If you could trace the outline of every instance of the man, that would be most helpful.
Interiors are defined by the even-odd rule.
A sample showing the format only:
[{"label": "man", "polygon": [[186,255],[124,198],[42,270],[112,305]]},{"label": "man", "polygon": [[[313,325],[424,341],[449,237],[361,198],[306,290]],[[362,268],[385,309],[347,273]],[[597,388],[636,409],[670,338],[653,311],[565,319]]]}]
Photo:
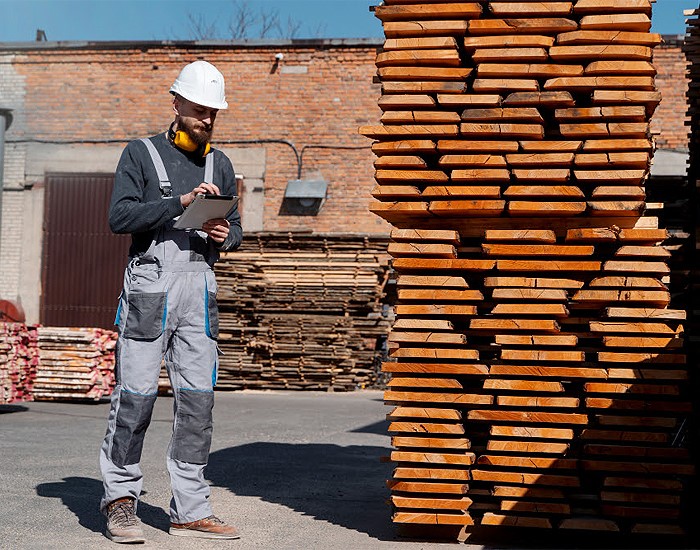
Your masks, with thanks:
[{"label": "man", "polygon": [[113,394],[106,435],[99,454],[104,487],[101,509],[107,516],[107,537],[118,543],[145,542],[135,508],[142,489],[142,475],[139,465],[143,443],[157,395],[159,373],[164,359],[174,394],[173,434],[167,453],[167,468],[171,478],[170,534],[208,538],[238,538],[237,530],[215,517],[208,499],[210,492],[203,473],[211,447],[213,392],[217,370],[218,311],[216,301],[216,282],[212,268],[221,250],[237,249],[242,239],[239,211],[235,208],[226,217],[209,220],[198,230],[174,229],[173,224],[198,194],[236,194],[234,170],[227,156],[209,146],[218,110],[227,108],[223,76],[213,65],[201,60],[185,66],[170,89],[175,119],[166,133],[128,143],[118,163],[109,213],[110,228],[116,233],[131,233],[132,241],[116,318],[119,334],[116,355],[117,384]]}]

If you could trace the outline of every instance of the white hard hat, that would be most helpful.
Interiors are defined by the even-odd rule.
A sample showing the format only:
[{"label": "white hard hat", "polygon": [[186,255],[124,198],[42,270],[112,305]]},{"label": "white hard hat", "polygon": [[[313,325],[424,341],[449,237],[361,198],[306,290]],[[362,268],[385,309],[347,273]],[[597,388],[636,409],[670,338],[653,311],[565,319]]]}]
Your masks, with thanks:
[{"label": "white hard hat", "polygon": [[194,103],[214,109],[227,109],[228,105],[225,98],[225,86],[223,74],[211,64],[201,59],[185,66],[180,73],[170,89],[170,93],[177,94]]}]

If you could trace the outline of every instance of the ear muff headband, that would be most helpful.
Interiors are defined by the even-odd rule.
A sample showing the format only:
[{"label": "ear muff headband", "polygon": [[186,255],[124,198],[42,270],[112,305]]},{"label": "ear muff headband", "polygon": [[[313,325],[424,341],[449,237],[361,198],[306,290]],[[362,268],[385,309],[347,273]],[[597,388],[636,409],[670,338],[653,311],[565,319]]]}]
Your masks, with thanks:
[{"label": "ear muff headband", "polygon": [[210,143],[207,143],[202,146],[193,141],[191,137],[185,132],[180,130],[174,131],[173,129],[173,125],[171,125],[168,131],[168,137],[172,140],[173,144],[182,150],[189,152],[193,152],[201,150],[201,156],[206,156],[210,151]]}]

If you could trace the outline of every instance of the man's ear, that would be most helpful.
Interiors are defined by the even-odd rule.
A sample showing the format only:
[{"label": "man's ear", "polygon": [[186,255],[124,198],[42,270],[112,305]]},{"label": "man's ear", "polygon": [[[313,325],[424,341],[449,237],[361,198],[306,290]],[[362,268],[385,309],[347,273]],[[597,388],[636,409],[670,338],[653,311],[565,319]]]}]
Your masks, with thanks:
[{"label": "man's ear", "polygon": [[178,116],[179,116],[179,112],[180,104],[179,97],[175,96],[174,95],[172,104],[174,113]]}]

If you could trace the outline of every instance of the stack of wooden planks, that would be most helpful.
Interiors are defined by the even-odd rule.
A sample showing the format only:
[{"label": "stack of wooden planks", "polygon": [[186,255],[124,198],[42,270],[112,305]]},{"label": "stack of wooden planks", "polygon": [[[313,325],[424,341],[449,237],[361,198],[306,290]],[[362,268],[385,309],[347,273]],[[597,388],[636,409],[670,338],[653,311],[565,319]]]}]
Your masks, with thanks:
[{"label": "stack of wooden planks", "polygon": [[0,322],[0,404],[8,404],[32,400],[38,357],[36,346],[37,333],[35,327],[29,327],[22,323]]},{"label": "stack of wooden planks", "polygon": [[98,401],[111,393],[115,383],[114,375],[116,332],[98,328],[75,328],[38,326],[37,330],[38,336],[37,341],[39,361],[33,391],[34,400],[55,401]]},{"label": "stack of wooden planks", "polygon": [[387,238],[378,236],[344,234],[260,233],[246,236],[240,249],[223,255],[217,266],[221,356],[217,389],[255,388],[259,389],[348,390],[370,386],[376,381],[390,322],[383,307],[383,294],[388,272]]},{"label": "stack of wooden planks", "polygon": [[650,33],[650,0],[420,2],[416,0],[387,0],[374,10],[384,27],[386,42],[377,59],[382,124],[359,129],[374,141],[376,179],[371,210],[394,225],[388,249],[397,275],[398,299],[386,370],[393,376],[386,393],[396,468],[390,484],[395,522],[411,533],[417,525],[434,535],[446,529],[461,538],[480,526],[510,526],[632,534],[681,534],[685,483],[695,474],[684,432],[693,407],[683,338],[685,310],[670,307],[667,233],[647,211],[645,186],[653,149],[648,122],[661,97],[655,88],[651,55],[661,36]]}]

